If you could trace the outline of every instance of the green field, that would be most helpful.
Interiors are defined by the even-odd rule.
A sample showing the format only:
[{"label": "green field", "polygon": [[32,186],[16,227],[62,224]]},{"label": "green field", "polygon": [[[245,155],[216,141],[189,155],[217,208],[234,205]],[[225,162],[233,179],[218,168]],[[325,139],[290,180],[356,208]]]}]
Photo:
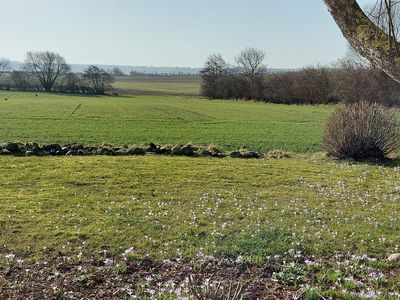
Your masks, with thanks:
[{"label": "green field", "polygon": [[235,101],[221,101],[170,96],[130,96],[116,97],[78,96],[58,94],[40,94],[36,97],[34,93],[0,92],[0,141],[46,142],[95,144],[110,143],[121,145],[126,144],[147,144],[151,142],[173,144],[190,142],[200,145],[216,144],[228,150],[238,149],[245,146],[254,150],[266,151],[279,148],[289,151],[300,152],[311,152],[321,150],[321,142],[325,121],[332,109],[331,107],[293,106]]},{"label": "green field", "polygon": [[112,86],[117,93],[124,94],[130,94],[171,95],[198,96],[200,93],[201,78],[194,76],[183,77],[164,76],[160,77],[118,77]]},{"label": "green field", "polygon": [[[390,264],[385,260],[391,253],[400,252],[400,169],[398,160],[382,164],[333,161],[320,152],[324,123],[334,107],[327,106],[293,106],[236,101],[219,101],[177,96],[90,96],[58,94],[0,92],[0,141],[25,141],[96,144],[105,143],[139,145],[151,142],[173,144],[190,142],[201,145],[216,144],[228,150],[246,147],[264,152],[279,148],[293,152],[290,158],[253,160],[156,156],[126,157],[0,157],[0,297],[53,298],[87,297],[92,298],[107,290],[112,297],[128,299],[132,290],[141,299],[177,299],[168,292],[171,279],[178,284],[188,284],[185,278],[196,272],[204,280],[216,277],[224,282],[245,282],[249,300],[256,288],[264,298],[282,299],[301,296],[308,299],[369,299],[400,299],[400,263]],[[45,293],[43,288],[51,283],[51,289]]]}]

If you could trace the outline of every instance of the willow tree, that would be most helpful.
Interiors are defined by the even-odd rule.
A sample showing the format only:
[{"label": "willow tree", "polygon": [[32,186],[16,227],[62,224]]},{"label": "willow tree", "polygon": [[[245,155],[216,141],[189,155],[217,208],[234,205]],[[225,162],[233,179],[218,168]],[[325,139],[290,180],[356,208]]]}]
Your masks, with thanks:
[{"label": "willow tree", "polygon": [[394,23],[395,11],[393,8],[399,1],[387,0],[378,0],[376,4],[382,7],[381,13],[388,25],[383,27],[369,18],[367,14],[361,9],[356,0],[323,0],[327,6],[332,16],[351,46],[359,52],[363,56],[368,59],[371,63],[380,68],[392,78],[400,83],[400,45],[396,39],[396,34],[394,30]]}]

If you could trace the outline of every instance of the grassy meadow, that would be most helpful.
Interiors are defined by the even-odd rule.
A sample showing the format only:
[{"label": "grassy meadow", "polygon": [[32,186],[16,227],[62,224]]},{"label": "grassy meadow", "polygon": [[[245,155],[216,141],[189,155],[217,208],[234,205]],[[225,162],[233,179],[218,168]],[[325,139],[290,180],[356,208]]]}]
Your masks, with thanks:
[{"label": "grassy meadow", "polygon": [[[121,299],[185,299],[183,295],[190,292],[188,278],[194,271],[204,281],[215,277],[244,283],[247,289],[244,299],[253,299],[255,289],[262,290],[260,298],[285,299],[300,297],[307,299],[400,299],[400,280],[399,263],[389,264],[386,259],[390,253],[400,252],[400,161],[379,164],[331,160],[321,153],[321,140],[325,122],[334,107],[328,106],[293,106],[236,101],[220,101],[181,96],[134,95],[130,96],[89,96],[81,95],[1,92],[0,96],[0,141],[24,141],[95,144],[103,143],[140,145],[152,142],[173,144],[190,142],[201,145],[216,144],[229,151],[244,147],[265,152],[279,148],[292,152],[289,158],[277,159],[190,158],[186,157],[152,156],[24,157],[0,156],[0,298],[24,295],[28,298],[65,298],[82,297],[84,291],[89,300],[101,294],[98,289],[106,286],[110,294]],[[155,267],[156,262],[165,267]]]},{"label": "grassy meadow", "polygon": [[121,145],[126,144],[147,144],[151,142],[167,144],[188,143],[202,145],[215,144],[227,150],[236,150],[242,147],[247,147],[254,150],[265,151],[278,148],[299,153],[319,151],[325,122],[333,107],[301,106],[294,106],[236,101],[224,101],[200,99],[177,96],[106,96],[102,97],[96,96],[39,93],[37,97],[32,93],[0,92],[0,141],[46,142],[95,144],[108,143]]}]

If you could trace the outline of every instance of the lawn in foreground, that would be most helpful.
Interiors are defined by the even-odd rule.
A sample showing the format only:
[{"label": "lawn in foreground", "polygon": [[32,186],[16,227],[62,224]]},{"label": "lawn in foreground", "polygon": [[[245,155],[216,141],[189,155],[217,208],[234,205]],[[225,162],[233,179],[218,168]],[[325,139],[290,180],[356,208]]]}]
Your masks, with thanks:
[{"label": "lawn in foreground", "polygon": [[316,159],[249,160],[160,157],[146,156],[142,157],[124,157],[0,158],[1,180],[0,220],[1,228],[0,250],[19,254],[43,256],[46,252],[75,251],[79,246],[92,253],[106,249],[117,254],[128,247],[134,247],[137,254],[161,259],[196,255],[202,251],[211,254],[245,255],[254,260],[270,254],[280,253],[299,246],[313,255],[331,254],[337,251],[382,256],[397,250],[400,244],[399,231],[400,168],[360,164],[337,163],[320,158]]},{"label": "lawn in foreground", "polygon": [[119,145],[128,144],[147,144],[151,142],[169,144],[178,144],[191,142],[200,145],[216,144],[227,150],[237,150],[244,146],[253,150],[264,151],[280,148],[288,151],[303,152],[313,152],[321,149],[322,135],[326,120],[332,109],[331,107],[303,106],[294,106],[236,101],[222,101],[166,96],[131,96],[117,97],[58,94],[30,93],[0,92],[0,142],[13,141],[48,143],[82,143],[88,145],[110,143]]},{"label": "lawn in foreground", "polygon": [[[187,270],[187,264],[198,264],[211,258],[217,273],[221,268],[227,272],[237,272],[232,266],[239,264],[238,269],[246,269],[249,262],[258,279],[269,280],[263,274],[277,270],[271,276],[291,292],[309,299],[321,299],[320,295],[351,299],[361,299],[373,293],[383,299],[398,297],[398,266],[389,266],[385,261],[388,254],[399,251],[400,240],[399,234],[400,167],[338,162],[331,161],[318,154],[307,157],[297,156],[293,158],[277,160],[270,159],[252,160],[195,158],[150,156],[138,157],[0,157],[0,169],[2,176],[0,183],[0,265],[6,281],[16,272],[25,285],[12,285],[4,291],[28,292],[27,283],[37,292],[36,286],[40,286],[60,272],[69,279],[54,286],[66,293],[69,289],[86,292],[102,285],[93,285],[93,276],[125,277],[123,286],[107,287],[126,295],[132,292],[138,279],[132,283],[131,272],[151,275],[151,281],[145,284],[160,283],[164,292],[168,289],[160,279],[170,280],[170,275],[157,267],[158,272],[141,270],[140,263],[132,265],[124,260],[116,265],[112,263],[123,258],[136,261],[147,259],[173,262],[174,268]],[[103,259],[111,266],[88,265],[82,257]],[[158,285],[143,288],[140,293],[150,296]],[[57,257],[63,260],[62,265],[46,263]],[[193,273],[209,269],[209,261],[204,267],[191,269]],[[17,267],[19,259],[28,262],[26,266]],[[26,268],[38,278],[33,281]],[[65,270],[65,256],[70,266]],[[254,269],[251,264],[265,267]],[[31,266],[29,261],[38,262]]]}]

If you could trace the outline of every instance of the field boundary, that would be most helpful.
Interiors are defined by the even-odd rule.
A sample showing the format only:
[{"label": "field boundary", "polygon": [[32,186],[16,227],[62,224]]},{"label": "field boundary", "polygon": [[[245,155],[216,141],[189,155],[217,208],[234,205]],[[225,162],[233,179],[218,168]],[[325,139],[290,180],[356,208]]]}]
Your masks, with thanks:
[{"label": "field boundary", "polygon": [[39,145],[38,143],[7,142],[0,146],[0,155],[27,156],[87,156],[92,155],[115,156],[140,155],[166,155],[177,156],[200,157],[210,157],[223,158],[228,156],[232,158],[244,158],[249,159],[253,158],[257,159],[264,156],[260,153],[246,149],[241,149],[237,151],[233,151],[228,153],[218,147],[213,145],[205,146],[195,146],[191,144],[169,145],[158,145],[151,143],[146,147],[131,147],[125,146],[121,147],[108,144],[97,146],[86,146],[82,144],[72,144],[62,145],[55,143]]}]

